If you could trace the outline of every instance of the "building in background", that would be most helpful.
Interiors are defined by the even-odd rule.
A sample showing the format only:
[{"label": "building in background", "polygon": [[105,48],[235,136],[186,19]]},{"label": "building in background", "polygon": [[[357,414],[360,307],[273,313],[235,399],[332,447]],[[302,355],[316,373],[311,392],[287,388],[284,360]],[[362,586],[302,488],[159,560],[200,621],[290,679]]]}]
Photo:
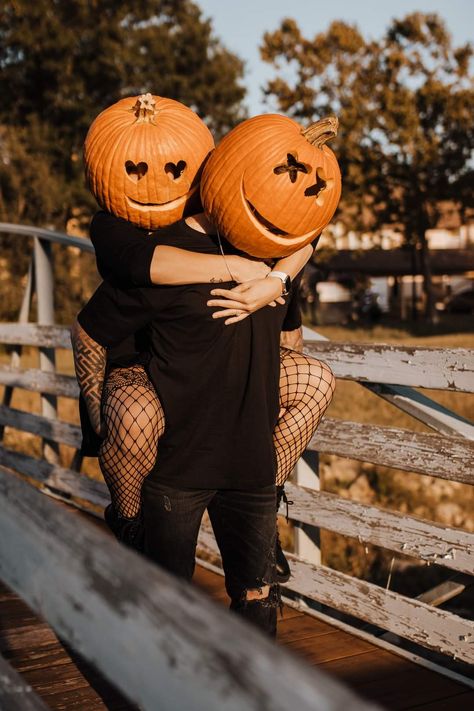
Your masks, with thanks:
[{"label": "building in background", "polygon": [[[302,294],[307,313],[314,323],[343,323],[353,320],[377,320],[384,313],[396,318],[408,319],[422,312],[423,304],[423,282],[417,250],[404,243],[403,234],[395,228],[387,227],[377,233],[347,231],[340,222],[326,230],[319,243],[321,259],[316,256],[316,273],[306,272]],[[474,313],[474,214],[467,215],[462,219],[454,204],[446,201],[439,205],[439,218],[436,228],[427,231],[437,310],[467,314]]]}]

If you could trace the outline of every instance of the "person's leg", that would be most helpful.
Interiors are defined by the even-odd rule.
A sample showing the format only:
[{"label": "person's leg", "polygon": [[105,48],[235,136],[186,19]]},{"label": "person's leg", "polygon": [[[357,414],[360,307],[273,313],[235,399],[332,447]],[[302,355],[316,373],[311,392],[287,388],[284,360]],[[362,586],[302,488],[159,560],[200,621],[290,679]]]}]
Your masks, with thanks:
[{"label": "person's leg", "polygon": [[215,492],[211,490],[178,490],[147,478],[143,487],[143,504],[145,537],[144,544],[144,553],[151,560],[178,576],[190,581],[194,573],[197,539],[203,514]]},{"label": "person's leg", "polygon": [[[282,498],[286,499],[284,491],[284,484],[311,439],[332,399],[335,387],[335,378],[330,368],[325,363],[289,349],[280,348],[280,416],[274,432],[274,442],[277,460],[277,511]],[[276,565],[278,580],[285,583],[290,578],[290,569],[277,538],[277,560]]]},{"label": "person's leg", "polygon": [[274,433],[274,441],[277,459],[277,486],[283,486],[299,458],[307,446],[332,399],[335,387],[335,379],[331,369],[325,363],[289,349],[280,348],[280,415]]},{"label": "person's leg", "polygon": [[133,366],[129,368],[117,368],[112,371],[104,385],[102,401],[102,414],[105,426],[106,435],[99,452],[99,463],[106,483],[111,495],[112,505],[106,508],[105,517],[107,522],[117,536],[126,543],[135,545],[135,529],[140,528],[141,492],[144,480],[156,461],[158,441],[164,430],[164,413],[153,386],[142,366]]},{"label": "person's leg", "polygon": [[275,485],[259,489],[246,491],[222,490],[217,492],[208,506],[209,515],[222,557],[227,592],[231,600],[231,609],[247,620],[272,636],[276,635],[277,610],[279,603],[279,589],[275,579],[275,552],[276,530],[275,505]]}]

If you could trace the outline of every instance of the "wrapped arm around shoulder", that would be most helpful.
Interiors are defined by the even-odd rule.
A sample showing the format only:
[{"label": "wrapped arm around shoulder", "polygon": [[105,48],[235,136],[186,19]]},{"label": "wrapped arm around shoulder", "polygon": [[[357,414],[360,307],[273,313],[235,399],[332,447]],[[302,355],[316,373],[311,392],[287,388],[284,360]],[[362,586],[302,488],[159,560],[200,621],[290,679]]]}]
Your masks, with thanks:
[{"label": "wrapped arm around shoulder", "polygon": [[100,435],[102,430],[101,417],[101,401],[106,365],[106,349],[91,338],[84,330],[76,319],[71,329],[71,337],[76,375],[80,390],[84,399],[92,426],[96,434]]},{"label": "wrapped arm around shoulder", "polygon": [[197,283],[216,283],[229,281],[230,278],[240,283],[266,276],[270,269],[264,262],[236,255],[226,256],[196,253],[191,251],[160,244],[159,234],[148,235],[132,224],[102,211],[96,214],[91,222],[90,235],[95,249],[98,269],[104,279],[115,278],[123,288],[136,287],[147,287],[153,285],[181,285]]}]

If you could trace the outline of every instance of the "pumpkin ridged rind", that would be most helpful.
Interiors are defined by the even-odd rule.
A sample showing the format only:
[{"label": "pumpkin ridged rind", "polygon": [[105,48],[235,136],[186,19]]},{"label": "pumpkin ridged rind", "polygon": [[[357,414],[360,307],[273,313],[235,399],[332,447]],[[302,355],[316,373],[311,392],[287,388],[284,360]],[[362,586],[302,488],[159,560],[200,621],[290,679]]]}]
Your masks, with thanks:
[{"label": "pumpkin ridged rind", "polygon": [[[194,197],[203,163],[214,146],[212,135],[202,120],[190,109],[179,102],[157,96],[146,95],[154,101],[155,114],[137,120],[133,107],[140,97],[128,97],[105,109],[93,122],[87,135],[84,147],[84,158],[86,175],[91,191],[102,208],[147,230],[153,230],[172,224],[183,216]],[[181,175],[175,177],[164,169],[167,163],[177,164],[184,160],[185,168]],[[141,163],[147,164],[147,171],[139,176],[134,169]],[[133,166],[129,175],[125,164]]]},{"label": "pumpkin ridged rind", "polygon": [[[335,154],[325,145],[315,147],[303,135],[301,126],[290,118],[275,114],[256,116],[240,124],[224,138],[206,163],[201,180],[201,200],[206,213],[220,231],[234,246],[251,255],[262,258],[286,256],[296,251],[312,240],[331,220],[339,201],[341,190],[340,172]],[[276,167],[286,165],[290,153],[300,166],[293,183],[290,178],[290,170],[274,173]],[[317,175],[324,178],[325,186],[319,196],[315,195]],[[310,173],[303,172],[310,166]],[[282,234],[272,232],[275,228]]]}]

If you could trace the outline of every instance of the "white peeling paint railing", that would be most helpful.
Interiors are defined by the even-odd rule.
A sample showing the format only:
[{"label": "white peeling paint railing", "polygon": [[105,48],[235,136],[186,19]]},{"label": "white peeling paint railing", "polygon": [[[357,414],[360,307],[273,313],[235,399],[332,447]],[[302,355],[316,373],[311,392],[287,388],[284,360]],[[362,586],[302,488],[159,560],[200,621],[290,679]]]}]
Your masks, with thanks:
[{"label": "white peeling paint railing", "polygon": [[[437,563],[465,575],[473,572],[473,534],[374,506],[365,506],[318,490],[317,451],[325,452],[469,484],[474,483],[474,425],[417,391],[413,387],[443,388],[468,392],[473,392],[474,351],[461,349],[428,349],[368,344],[332,343],[305,327],[305,351],[328,362],[339,377],[357,380],[360,384],[430,426],[436,432],[431,434],[325,418],[304,456],[294,486],[289,486],[289,495],[295,501],[290,518],[295,521],[296,548],[300,557],[293,561],[294,575],[287,586],[296,594],[346,612],[348,599],[352,614],[427,648],[471,662],[474,651],[472,624],[433,607],[361,582],[319,565],[318,529],[325,528],[418,560]],[[5,385],[5,396],[0,409],[0,433],[8,426],[40,436],[49,448],[62,443],[75,448],[81,443],[79,426],[60,421],[50,403],[56,396],[77,398],[78,389],[74,377],[57,374],[54,367],[54,349],[70,347],[68,329],[54,325],[50,309],[53,300],[46,298],[46,324],[27,323],[34,279],[26,289],[19,324],[0,324],[0,341],[14,347],[12,362],[0,368],[0,384]],[[76,454],[70,468],[62,467],[46,448],[42,459],[9,449],[0,443],[0,464],[39,482],[45,491],[81,507],[102,507],[109,501],[105,485],[78,473],[82,459]],[[11,397],[15,387],[40,393],[49,400],[41,415],[23,412],[11,407]],[[16,233],[92,251],[88,241],[46,231],[35,233],[35,228],[17,228]],[[21,368],[21,348],[32,344],[50,359],[41,361],[40,369]],[[201,553],[215,555],[215,543],[204,526],[201,538]],[[29,275],[44,267],[43,253],[36,249]],[[377,601],[377,605],[367,605],[366,591]],[[55,285],[43,276],[43,285],[53,291]],[[464,624],[468,632],[456,636],[459,624]],[[51,262],[45,273],[52,276]]]},{"label": "white peeling paint railing", "polygon": [[177,711],[286,711],[293,708],[303,711],[368,711],[379,708],[364,701],[325,674],[313,669],[207,598],[204,594],[127,549],[86,520],[77,525],[77,518],[0,466],[0,578],[19,593],[29,605],[46,619],[57,633],[92,663],[130,699],[147,711]]}]

